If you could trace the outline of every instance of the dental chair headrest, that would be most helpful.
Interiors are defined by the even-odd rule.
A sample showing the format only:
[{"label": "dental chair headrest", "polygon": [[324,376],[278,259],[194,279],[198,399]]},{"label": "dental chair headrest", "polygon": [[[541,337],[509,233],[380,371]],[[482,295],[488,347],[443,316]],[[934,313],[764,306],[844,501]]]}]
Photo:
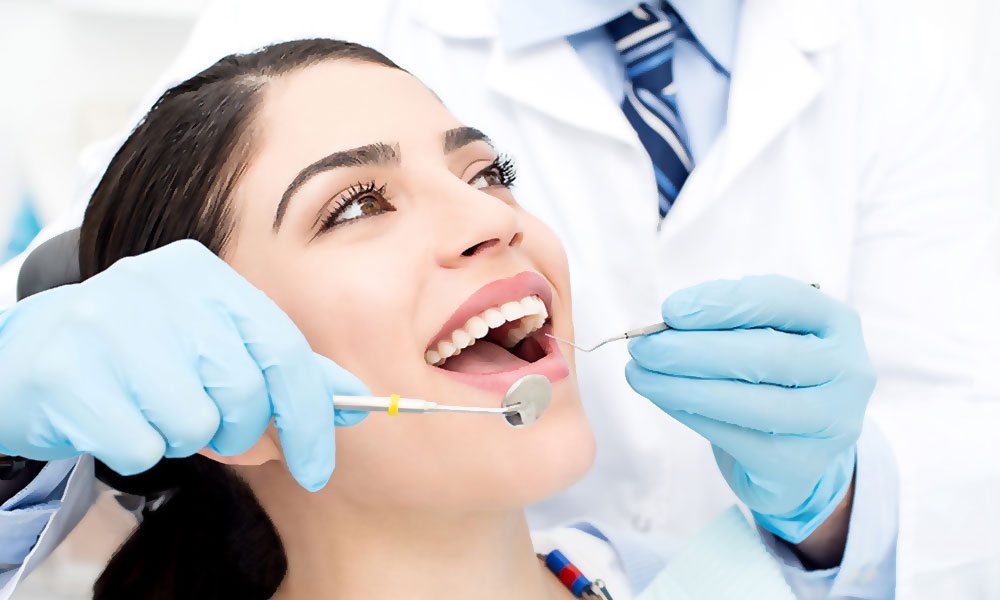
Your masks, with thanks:
[{"label": "dental chair headrest", "polygon": [[17,299],[21,300],[39,292],[68,284],[79,283],[81,278],[79,267],[79,248],[80,230],[77,228],[61,234],[45,242],[32,251],[25,260],[19,273],[17,284]]}]

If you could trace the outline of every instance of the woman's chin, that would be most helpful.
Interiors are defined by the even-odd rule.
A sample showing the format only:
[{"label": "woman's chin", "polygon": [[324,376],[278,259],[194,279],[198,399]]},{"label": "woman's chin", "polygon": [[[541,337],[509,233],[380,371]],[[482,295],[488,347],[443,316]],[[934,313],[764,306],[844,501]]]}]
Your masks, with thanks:
[{"label": "woman's chin", "polygon": [[577,398],[561,406],[554,398],[553,405],[534,425],[524,429],[525,435],[522,442],[513,454],[521,463],[513,466],[514,478],[506,487],[514,503],[524,506],[546,499],[566,489],[581,479],[589,470],[596,456],[596,442],[592,429]]}]

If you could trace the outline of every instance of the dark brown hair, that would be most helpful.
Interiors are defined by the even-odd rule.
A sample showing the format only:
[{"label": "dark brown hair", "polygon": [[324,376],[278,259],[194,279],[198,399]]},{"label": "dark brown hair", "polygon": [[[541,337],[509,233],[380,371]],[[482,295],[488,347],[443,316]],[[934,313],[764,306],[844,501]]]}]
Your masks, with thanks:
[{"label": "dark brown hair", "polygon": [[[371,48],[343,41],[314,39],[275,44],[248,54],[230,55],[163,94],[114,156],[88,204],[80,235],[80,268],[83,279],[99,273],[121,258],[141,254],[181,239],[196,239],[218,255],[224,251],[231,232],[230,198],[251,156],[254,117],[268,83],[283,74],[327,60],[353,60],[399,69],[392,61]],[[247,485],[226,467],[197,455],[182,459],[165,459],[146,473],[124,478],[98,463],[98,477],[121,491],[156,499],[136,530],[114,556],[94,586],[95,599],[271,598],[285,574],[286,560],[277,532]]]}]

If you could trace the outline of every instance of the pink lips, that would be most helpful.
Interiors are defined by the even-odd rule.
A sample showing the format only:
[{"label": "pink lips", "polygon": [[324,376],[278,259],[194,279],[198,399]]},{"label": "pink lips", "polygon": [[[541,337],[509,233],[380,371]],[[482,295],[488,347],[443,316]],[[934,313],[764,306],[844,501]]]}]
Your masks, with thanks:
[{"label": "pink lips", "polygon": [[[489,308],[530,295],[537,295],[545,304],[551,316],[552,291],[547,281],[536,272],[526,271],[514,276],[495,281],[482,287],[470,296],[445,323],[433,339],[432,344],[448,336],[456,329],[464,326],[468,319]],[[547,324],[531,336],[541,345],[546,355],[537,361],[512,370],[486,374],[454,372],[434,367],[439,372],[467,385],[503,394],[517,380],[529,374],[542,374],[554,383],[569,376],[569,367],[556,342],[543,335],[552,331],[552,324]]]}]

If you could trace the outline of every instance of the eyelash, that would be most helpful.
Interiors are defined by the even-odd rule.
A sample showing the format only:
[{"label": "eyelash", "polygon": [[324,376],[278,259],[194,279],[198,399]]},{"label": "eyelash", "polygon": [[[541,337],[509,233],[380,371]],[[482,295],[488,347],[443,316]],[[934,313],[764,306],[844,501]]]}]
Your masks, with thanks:
[{"label": "eyelash", "polygon": [[[372,180],[367,182],[358,182],[338,196],[336,203],[321,220],[317,235],[335,227],[387,212],[396,211],[385,196],[386,184],[379,186]],[[471,183],[491,172],[495,173],[500,181],[497,185],[507,188],[512,187],[516,178],[516,165],[511,157],[501,153],[490,165],[480,171],[472,178]],[[337,221],[353,204],[367,197],[372,197],[385,205],[380,213],[352,218],[338,223]]]},{"label": "eyelash", "polygon": [[334,205],[322,219],[319,231],[321,233],[339,225],[343,225],[366,217],[357,217],[338,223],[337,219],[342,216],[345,211],[357,202],[369,196],[373,197],[389,206],[382,212],[389,212],[395,210],[385,197],[386,185],[378,186],[374,181],[364,182],[359,181],[341,194]]},{"label": "eyelash", "polygon": [[476,175],[476,179],[491,170],[495,170],[499,176],[500,180],[500,185],[508,188],[512,187],[516,179],[517,173],[516,164],[511,156],[500,153],[491,165]]}]

